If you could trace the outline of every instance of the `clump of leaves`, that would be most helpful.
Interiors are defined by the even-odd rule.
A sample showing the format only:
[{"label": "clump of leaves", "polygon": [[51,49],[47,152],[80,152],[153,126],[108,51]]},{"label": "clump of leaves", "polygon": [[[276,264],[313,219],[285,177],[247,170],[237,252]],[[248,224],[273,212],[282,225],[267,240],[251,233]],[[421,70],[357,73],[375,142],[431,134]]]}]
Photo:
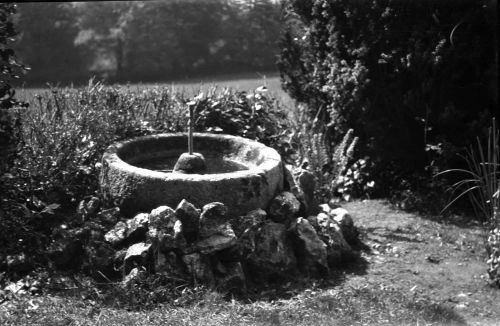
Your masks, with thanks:
[{"label": "clump of leaves", "polygon": [[[236,91],[226,88],[218,91],[217,87],[212,87],[208,92],[207,96],[199,100],[197,108],[197,117],[195,123],[195,127],[197,131],[207,131],[211,132],[231,134],[253,139],[280,150],[281,149],[279,135],[282,131],[287,129],[289,125],[285,109],[280,102],[268,94],[268,90],[266,86],[261,86],[248,92],[242,91]],[[282,151],[281,154],[287,154]]]}]

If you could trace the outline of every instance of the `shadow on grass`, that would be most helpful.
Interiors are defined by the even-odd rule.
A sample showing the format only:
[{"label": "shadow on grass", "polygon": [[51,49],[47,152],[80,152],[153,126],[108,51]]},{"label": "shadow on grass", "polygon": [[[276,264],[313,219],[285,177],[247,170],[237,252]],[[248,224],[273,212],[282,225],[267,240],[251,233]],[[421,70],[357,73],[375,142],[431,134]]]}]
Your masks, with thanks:
[{"label": "shadow on grass", "polygon": [[329,274],[322,277],[292,276],[288,277],[282,276],[270,279],[269,282],[260,282],[256,279],[250,281],[249,288],[245,294],[237,296],[238,299],[249,302],[258,301],[273,301],[283,299],[289,299],[306,290],[313,288],[320,290],[324,290],[334,288],[340,286],[351,275],[365,275],[368,269],[369,263],[366,259],[361,256],[361,250],[369,250],[369,247],[360,242],[355,248],[354,252],[348,255],[343,255],[343,261],[337,266],[330,266]]}]

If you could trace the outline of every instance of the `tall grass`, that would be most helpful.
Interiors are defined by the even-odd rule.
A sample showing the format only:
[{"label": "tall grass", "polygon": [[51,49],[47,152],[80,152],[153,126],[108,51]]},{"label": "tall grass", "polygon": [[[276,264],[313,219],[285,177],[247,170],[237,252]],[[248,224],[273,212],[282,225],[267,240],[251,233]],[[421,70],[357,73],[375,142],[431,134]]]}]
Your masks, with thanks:
[{"label": "tall grass", "polygon": [[449,190],[452,192],[452,200],[443,210],[447,209],[451,205],[464,196],[468,195],[476,213],[477,217],[485,222],[489,230],[486,240],[486,248],[489,256],[487,261],[489,278],[500,288],[500,198],[499,194],[500,184],[500,176],[499,161],[500,157],[499,142],[499,131],[497,127],[495,118],[492,118],[492,125],[488,130],[488,136],[485,144],[478,138],[476,138],[476,149],[471,146],[464,157],[469,169],[452,169],[444,171],[438,174],[457,173],[463,173],[465,177],[451,186]]},{"label": "tall grass", "polygon": [[495,118],[492,118],[492,125],[488,130],[488,135],[485,145],[478,136],[476,139],[476,149],[472,145],[463,157],[468,166],[468,169],[450,169],[436,174],[441,175],[451,173],[460,173],[464,175],[464,178],[452,185],[449,189],[452,194],[452,200],[443,210],[447,209],[458,200],[464,196],[468,195],[472,203],[478,218],[488,223],[493,227],[498,226],[499,210],[499,196],[500,176],[499,161],[500,157],[499,144],[499,132],[497,127]]}]

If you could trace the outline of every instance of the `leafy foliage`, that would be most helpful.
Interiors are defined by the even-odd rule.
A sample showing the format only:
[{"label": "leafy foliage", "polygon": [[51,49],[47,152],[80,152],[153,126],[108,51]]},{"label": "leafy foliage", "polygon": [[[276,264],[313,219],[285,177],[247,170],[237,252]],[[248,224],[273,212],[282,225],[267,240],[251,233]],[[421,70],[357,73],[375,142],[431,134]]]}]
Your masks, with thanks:
[{"label": "leafy foliage", "polygon": [[0,6],[0,103],[0,149],[1,153],[0,160],[0,175],[7,171],[15,153],[15,147],[18,140],[17,134],[20,122],[17,118],[16,111],[12,109],[17,106],[25,106],[25,104],[20,102],[15,99],[15,92],[12,86],[12,81],[20,76],[17,76],[23,72],[24,66],[18,62],[14,51],[12,48],[12,43],[17,34],[14,28],[12,16],[16,13],[16,7],[14,4],[2,3]]},{"label": "leafy foliage", "polygon": [[235,92],[228,89],[224,89],[217,95],[217,88],[212,89],[205,99],[199,102],[197,109],[196,128],[199,131],[204,131],[217,132],[241,136],[259,141],[270,146],[280,148],[278,135],[288,127],[286,110],[281,103],[268,94],[267,87],[261,86],[255,90],[248,92]]},{"label": "leafy foliage", "polygon": [[[316,118],[311,121],[306,111],[306,106],[299,104],[292,109],[290,120],[294,122],[292,128],[281,133],[279,145],[282,150],[282,155],[289,163],[301,166],[313,172],[317,186],[316,195],[322,200],[327,201],[334,197],[349,200],[353,195],[358,196],[366,195],[373,185],[364,171],[360,174],[360,170],[365,168],[367,162],[363,160],[355,161],[354,156],[358,139],[354,134],[354,130],[348,130],[339,143],[335,144],[325,136],[324,125]],[[359,191],[362,187],[363,192]]]},{"label": "leafy foliage", "polygon": [[[414,173],[425,173],[425,168],[442,169],[452,166],[457,162],[453,155],[455,149],[466,145],[471,136],[477,135],[493,114],[497,106],[496,43],[496,20],[492,3],[487,1],[398,1],[394,0],[374,1],[324,0],[304,1],[292,0],[287,2],[285,13],[287,27],[281,42],[280,68],[283,86],[295,100],[307,104],[310,118],[317,117],[327,126],[327,140],[338,143],[349,129],[354,129],[359,139],[358,149],[361,157],[368,156],[373,165],[368,169],[379,185],[380,195],[386,195],[396,186],[402,176],[406,178]],[[451,152],[428,150],[439,144],[440,148]]]}]

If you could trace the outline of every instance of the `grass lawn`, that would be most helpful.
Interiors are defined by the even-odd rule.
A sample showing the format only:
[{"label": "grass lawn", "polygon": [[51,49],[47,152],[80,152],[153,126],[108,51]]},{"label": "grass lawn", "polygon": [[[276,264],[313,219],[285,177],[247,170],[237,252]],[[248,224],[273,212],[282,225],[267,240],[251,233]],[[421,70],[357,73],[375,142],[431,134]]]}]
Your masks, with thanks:
[{"label": "grass lawn", "polygon": [[[120,84],[120,86],[129,88],[132,90],[141,90],[145,88],[158,87],[173,87],[177,90],[194,96],[201,91],[205,92],[211,87],[216,86],[219,88],[227,87],[242,91],[246,91],[253,90],[260,86],[267,86],[271,94],[276,98],[285,103],[291,103],[291,98],[281,88],[280,79],[278,73],[268,73],[260,74],[257,73],[253,74],[245,74],[227,75],[208,77],[187,79],[169,82],[151,83]],[[45,92],[49,90],[48,88],[39,87],[33,88],[28,88],[18,87],[16,89],[17,99],[24,101],[31,101],[34,94]]]},{"label": "grass lawn", "polygon": [[351,212],[356,224],[360,228],[363,245],[361,259],[348,265],[340,266],[328,280],[319,281],[303,280],[296,284],[288,284],[250,295],[247,299],[224,299],[221,295],[211,292],[202,292],[189,302],[156,306],[149,309],[121,309],[111,303],[105,306],[96,304],[91,298],[82,298],[77,292],[72,295],[54,293],[31,297],[22,297],[0,304],[0,325],[309,325],[500,325],[500,291],[491,287],[487,280],[482,229],[476,225],[464,225],[455,219],[444,222],[393,209],[381,200],[345,203],[344,207]]}]

